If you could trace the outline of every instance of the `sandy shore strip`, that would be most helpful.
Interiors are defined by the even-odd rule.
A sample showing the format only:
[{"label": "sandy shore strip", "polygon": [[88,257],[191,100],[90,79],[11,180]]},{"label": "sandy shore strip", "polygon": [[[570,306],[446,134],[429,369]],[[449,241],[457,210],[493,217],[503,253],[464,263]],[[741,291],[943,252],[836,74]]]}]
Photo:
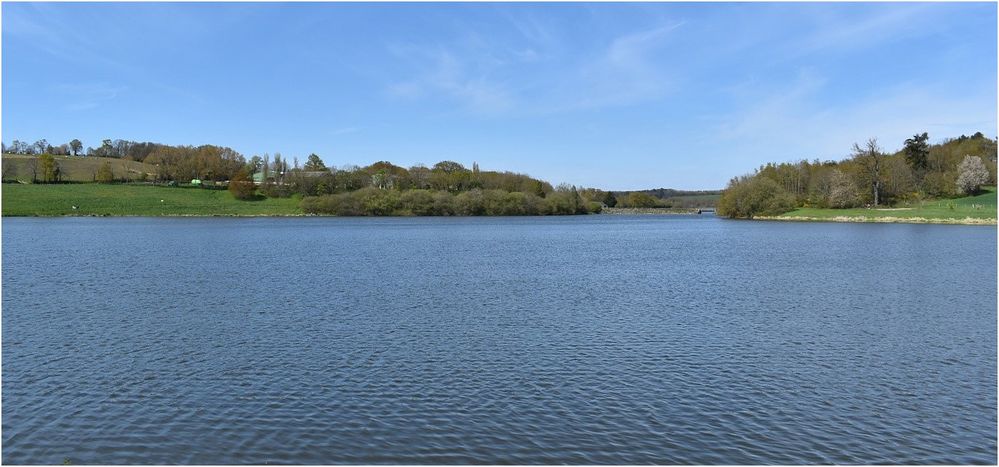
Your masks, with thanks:
[{"label": "sandy shore strip", "polygon": [[897,223],[930,224],[973,225],[996,225],[998,221],[994,218],[934,218],[912,217],[892,217],[888,216],[882,217],[850,216],[820,217],[802,216],[757,216],[752,219],[757,220],[793,221],[804,222],[843,222],[866,223]]}]

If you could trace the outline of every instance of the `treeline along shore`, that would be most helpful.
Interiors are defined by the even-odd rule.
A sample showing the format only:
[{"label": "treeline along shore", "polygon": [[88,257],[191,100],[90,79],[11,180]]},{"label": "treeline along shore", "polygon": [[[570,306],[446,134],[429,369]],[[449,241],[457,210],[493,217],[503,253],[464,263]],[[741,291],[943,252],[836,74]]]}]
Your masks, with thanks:
[{"label": "treeline along shore", "polygon": [[417,165],[406,168],[383,160],[366,166],[348,165],[328,168],[320,156],[311,153],[301,164],[297,157],[286,158],[280,154],[245,157],[231,148],[216,145],[180,146],[107,139],[100,147],[83,149],[79,140],[53,147],[43,139],[31,145],[17,140],[3,147],[3,215],[307,215],[382,216],[567,215],[600,213],[605,207],[648,209],[666,213],[714,204],[720,192],[688,192],[665,189],[625,192],[614,192],[563,184],[557,186],[518,172],[481,170],[476,162],[470,168],[454,161],[441,161],[430,167]]},{"label": "treeline along shore", "polygon": [[695,213],[713,207],[721,217],[748,219],[859,222],[906,222],[996,224],[996,141],[979,133],[930,144],[927,132],[906,139],[899,150],[886,153],[875,139],[856,145],[844,160],[768,163],[749,175],[733,178],[724,191],[679,191],[664,188],[623,192],[551,183],[521,173],[486,170],[447,160],[428,166],[403,167],[384,160],[367,165],[327,166],[316,153],[300,159],[266,154],[247,158],[231,148],[211,145],[179,146],[105,139],[100,147],[82,151],[78,140],[54,148],[43,140],[30,145],[16,140],[3,148],[3,216],[109,215],[113,216],[218,215],[452,216],[623,214],[658,214]]},{"label": "treeline along shore", "polygon": [[938,144],[928,144],[929,135],[925,132],[904,140],[901,150],[885,152],[875,138],[854,146],[849,156],[841,161],[803,161],[788,163],[768,163],[749,175],[733,178],[718,201],[717,213],[728,218],[857,222],[903,222],[995,224],[997,210],[995,189],[996,179],[997,141],[979,133],[947,139]]}]

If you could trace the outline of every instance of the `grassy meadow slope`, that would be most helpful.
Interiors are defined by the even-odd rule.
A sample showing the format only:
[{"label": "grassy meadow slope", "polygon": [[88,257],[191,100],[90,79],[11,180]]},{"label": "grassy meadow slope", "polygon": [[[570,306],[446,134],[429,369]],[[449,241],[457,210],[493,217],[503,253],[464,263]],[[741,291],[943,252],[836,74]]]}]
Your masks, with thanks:
[{"label": "grassy meadow slope", "polygon": [[[93,181],[99,167],[106,162],[110,162],[114,178],[137,180],[144,174],[151,180],[155,177],[157,166],[140,162],[114,158],[67,156],[57,155],[53,156],[58,163],[64,181],[87,182]],[[32,177],[28,162],[39,159],[36,155],[2,154],[2,163],[6,170],[12,170],[12,175],[7,175],[5,179],[16,179],[23,181],[30,182]],[[40,171],[37,176],[41,177]]]}]

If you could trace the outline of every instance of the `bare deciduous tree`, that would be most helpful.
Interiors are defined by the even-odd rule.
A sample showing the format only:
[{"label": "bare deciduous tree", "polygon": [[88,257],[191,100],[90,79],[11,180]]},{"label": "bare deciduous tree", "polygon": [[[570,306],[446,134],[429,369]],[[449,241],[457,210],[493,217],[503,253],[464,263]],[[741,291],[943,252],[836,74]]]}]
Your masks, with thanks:
[{"label": "bare deciduous tree", "polygon": [[856,143],[853,146],[853,158],[858,161],[865,170],[873,191],[873,202],[874,206],[880,205],[880,196],[882,180],[882,175],[881,173],[884,156],[879,147],[875,138],[870,138],[863,147]]},{"label": "bare deciduous tree", "polygon": [[38,159],[33,157],[27,160],[26,165],[27,169],[31,174],[31,180],[33,184],[37,181],[38,163]]}]

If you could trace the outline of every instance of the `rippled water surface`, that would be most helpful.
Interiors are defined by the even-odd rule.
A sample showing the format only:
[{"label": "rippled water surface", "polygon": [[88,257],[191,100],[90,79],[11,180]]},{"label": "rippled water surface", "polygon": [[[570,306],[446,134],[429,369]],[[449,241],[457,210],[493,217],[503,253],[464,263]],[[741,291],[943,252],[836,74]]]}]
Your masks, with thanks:
[{"label": "rippled water surface", "polygon": [[714,217],[639,217],[587,216],[566,218],[268,219],[3,219],[2,226],[2,454],[4,463],[516,463],[726,463],[997,463],[996,227],[971,226],[812,224],[725,221]]}]

